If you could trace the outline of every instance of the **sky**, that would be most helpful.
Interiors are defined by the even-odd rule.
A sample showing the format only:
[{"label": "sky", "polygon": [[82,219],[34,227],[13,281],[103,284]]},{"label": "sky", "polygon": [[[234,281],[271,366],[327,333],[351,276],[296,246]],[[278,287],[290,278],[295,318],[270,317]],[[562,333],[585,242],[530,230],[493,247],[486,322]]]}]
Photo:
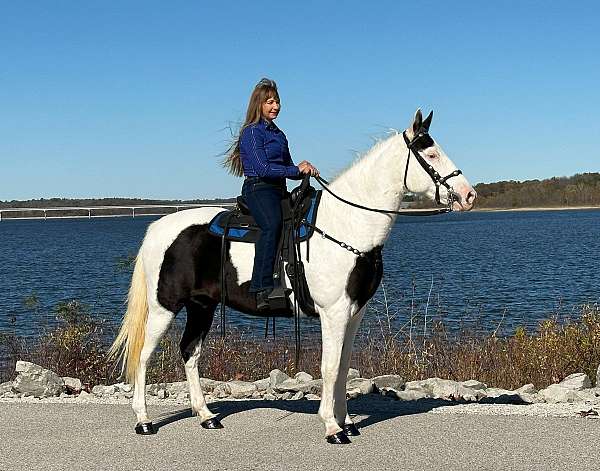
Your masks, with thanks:
[{"label": "sky", "polygon": [[337,174],[390,128],[406,129],[417,107],[435,112],[430,133],[472,184],[502,180],[522,180],[600,171],[598,140],[600,133],[600,36],[597,30],[600,8],[597,2],[491,2],[305,1],[301,2],[93,1],[38,1],[0,2],[0,199],[129,197],[175,199],[231,197],[240,193],[241,180],[228,174],[219,164],[231,138],[230,129],[243,119],[250,93],[261,76],[278,82],[283,107],[276,124],[286,133],[294,161],[311,160],[325,178]]}]

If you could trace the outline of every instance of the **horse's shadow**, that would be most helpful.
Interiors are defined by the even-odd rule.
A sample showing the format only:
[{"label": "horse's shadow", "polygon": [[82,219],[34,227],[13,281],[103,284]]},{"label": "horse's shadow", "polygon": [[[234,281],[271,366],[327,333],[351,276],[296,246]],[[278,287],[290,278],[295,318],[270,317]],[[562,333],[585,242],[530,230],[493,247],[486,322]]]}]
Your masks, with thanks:
[{"label": "horse's shadow", "polygon": [[[426,398],[409,401],[398,401],[382,396],[371,394],[348,401],[348,409],[351,416],[360,417],[354,421],[358,428],[366,428],[372,425],[397,417],[425,413],[442,406],[453,406],[465,403],[440,399]],[[291,414],[295,413],[304,414],[317,414],[320,401],[296,400],[224,400],[211,403],[210,408],[212,412],[217,414],[219,419],[245,411],[261,409],[277,409]],[[183,419],[192,417],[191,409],[186,408],[164,414],[157,419],[155,426],[160,428]],[[501,399],[497,401],[485,401],[489,403],[495,402],[502,403],[515,403],[515,400],[507,401]]]}]

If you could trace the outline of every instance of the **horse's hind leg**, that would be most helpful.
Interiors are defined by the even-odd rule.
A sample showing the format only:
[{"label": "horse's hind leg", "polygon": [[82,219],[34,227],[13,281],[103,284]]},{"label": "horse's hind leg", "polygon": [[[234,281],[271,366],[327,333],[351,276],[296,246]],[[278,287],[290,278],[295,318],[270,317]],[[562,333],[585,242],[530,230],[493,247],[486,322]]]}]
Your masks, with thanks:
[{"label": "horse's hind leg", "polygon": [[160,306],[149,306],[147,323],[145,327],[145,337],[143,347],[141,351],[139,365],[135,375],[134,394],[132,403],[132,407],[137,417],[136,433],[141,434],[150,434],[157,433],[147,415],[147,409],[145,396],[146,376],[147,363],[152,353],[169,326],[174,316],[172,312]]},{"label": "horse's hind leg", "polygon": [[207,298],[196,299],[186,303],[187,317],[186,326],[181,340],[180,347],[182,356],[185,363],[185,370],[188,383],[192,413],[201,418],[201,424],[204,428],[213,429],[222,428],[221,424],[214,414],[208,409],[201,387],[198,369],[198,361],[203,343],[211,326],[215,309],[217,303],[211,299]]}]

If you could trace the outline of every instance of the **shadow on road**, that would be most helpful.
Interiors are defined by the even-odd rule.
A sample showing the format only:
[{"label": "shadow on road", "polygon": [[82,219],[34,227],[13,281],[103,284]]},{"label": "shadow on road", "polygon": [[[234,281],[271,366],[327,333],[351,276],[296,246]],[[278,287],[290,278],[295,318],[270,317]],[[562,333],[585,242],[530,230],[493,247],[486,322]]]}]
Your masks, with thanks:
[{"label": "shadow on road", "polygon": [[[441,406],[452,406],[460,403],[439,399],[426,398],[413,401],[399,401],[376,395],[367,395],[348,401],[348,409],[351,416],[359,418],[354,420],[358,428],[364,428],[396,417],[424,413]],[[219,419],[241,412],[260,409],[277,409],[291,414],[295,413],[302,414],[318,414],[319,401],[300,400],[296,401],[288,400],[249,400],[229,401],[225,400],[208,404],[211,411],[217,414]],[[191,409],[186,408],[164,414],[153,423],[158,429],[180,420],[192,417]],[[287,414],[281,418],[285,418]]]}]

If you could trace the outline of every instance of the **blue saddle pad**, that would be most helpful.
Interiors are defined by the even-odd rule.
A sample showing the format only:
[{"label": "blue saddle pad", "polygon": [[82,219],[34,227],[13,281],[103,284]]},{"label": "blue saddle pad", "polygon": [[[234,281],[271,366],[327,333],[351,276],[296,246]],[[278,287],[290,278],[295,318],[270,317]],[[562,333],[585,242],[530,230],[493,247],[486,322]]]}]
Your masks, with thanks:
[{"label": "blue saddle pad", "polygon": [[[236,210],[226,210],[215,215],[209,224],[209,233],[215,236],[223,237],[225,224],[227,222],[228,229],[226,238],[233,241],[253,243],[257,241],[260,235],[261,230],[251,215],[245,215]],[[305,219],[310,223],[314,224],[321,195],[321,191],[314,190],[304,205],[304,210],[300,219]],[[311,237],[314,231],[311,227],[305,224],[301,224],[296,230],[296,235],[299,241],[304,241]]]}]

